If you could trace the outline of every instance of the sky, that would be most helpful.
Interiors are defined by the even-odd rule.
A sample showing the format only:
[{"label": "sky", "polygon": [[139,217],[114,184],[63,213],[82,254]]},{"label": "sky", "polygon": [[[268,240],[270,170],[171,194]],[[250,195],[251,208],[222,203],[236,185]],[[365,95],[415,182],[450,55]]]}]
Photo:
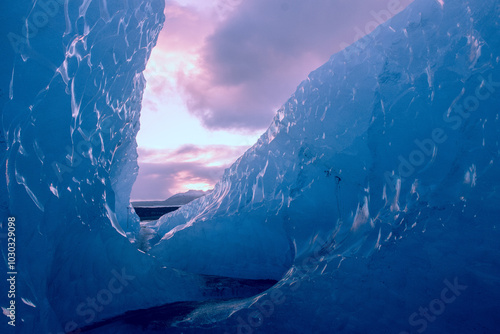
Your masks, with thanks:
[{"label": "sky", "polygon": [[139,173],[131,195],[132,200],[163,200],[177,193],[193,189],[207,190],[212,188],[224,171],[255,142],[267,128],[277,110],[293,93],[298,85],[312,71],[327,61],[329,57],[372,31],[375,27],[403,10],[413,0],[166,0],[165,12],[166,20],[144,74],[147,81],[141,114],[141,129],[138,135]]}]

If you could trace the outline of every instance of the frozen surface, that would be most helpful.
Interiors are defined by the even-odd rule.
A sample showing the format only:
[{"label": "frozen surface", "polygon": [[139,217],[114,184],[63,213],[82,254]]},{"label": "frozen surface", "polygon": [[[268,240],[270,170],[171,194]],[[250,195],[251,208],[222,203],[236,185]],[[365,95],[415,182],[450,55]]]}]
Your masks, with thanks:
[{"label": "frozen surface", "polygon": [[[137,249],[133,242],[140,227],[138,218],[128,200],[137,171],[136,135],[138,130],[142,95],[146,83],[142,74],[164,20],[164,2],[158,0],[96,1],[34,1],[22,0],[2,4],[1,30],[2,34],[1,100],[2,116],[2,134],[0,141],[3,156],[0,206],[2,233],[7,232],[6,215],[15,216],[17,225],[16,333],[55,333],[68,332],[105,318],[119,314],[131,309],[146,308],[180,300],[198,300],[221,297],[213,295],[204,278],[168,268]],[[3,274],[7,272],[6,239],[1,239],[2,271],[0,306],[8,313],[7,282]],[[10,333],[13,328],[7,325],[8,318],[1,316],[0,333]]]},{"label": "frozen surface", "polygon": [[[345,249],[341,254],[360,251],[368,257],[386,241],[394,240],[394,230],[419,230],[428,224],[408,214],[439,206],[448,207],[470,205],[478,196],[470,194],[480,189],[479,174],[492,187],[489,177],[495,177],[497,169],[498,111],[496,107],[499,86],[496,24],[498,17],[487,13],[498,9],[493,2],[460,2],[446,5],[433,1],[417,1],[413,6],[370,36],[331,58],[326,64],[312,73],[278,112],[268,131],[227,171],[212,193],[162,218],[156,226],[163,238],[151,251],[156,256],[165,258],[166,263],[196,272],[225,274],[250,278],[278,278],[289,266],[291,259],[309,254],[317,234],[325,238],[335,235],[336,246]],[[494,187],[487,193],[497,197]]]},{"label": "frozen surface", "polygon": [[[220,311],[207,307],[189,317],[186,326],[212,323],[212,319],[223,319],[215,328],[227,326],[233,331],[292,332],[372,332],[384,333],[421,330],[424,323],[434,332],[496,331],[494,309],[499,307],[499,232],[498,228],[500,171],[499,165],[500,39],[500,7],[496,1],[417,1],[405,11],[364,39],[336,55],[309,76],[278,112],[270,128],[255,145],[228,169],[211,194],[159,219],[156,228],[162,237],[149,251],[168,265],[194,272],[251,278],[284,278],[267,294]],[[444,313],[433,304],[440,316],[430,321],[419,313],[410,323],[409,316],[440,296],[446,281],[469,286]],[[272,292],[280,291],[287,297],[281,306],[275,303],[269,318],[257,305],[271,298]],[[253,312],[260,312],[263,320],[255,320]]]},{"label": "frozen surface", "polygon": [[[2,127],[6,148],[1,209],[18,220],[18,329],[20,333],[61,332],[74,325],[83,326],[132,310],[179,301],[199,301],[232,295],[222,281],[206,279],[205,274],[245,279],[278,279],[276,286],[252,298],[196,304],[172,323],[153,318],[146,327],[120,320],[94,333],[139,333],[143,332],[216,333],[393,333],[423,331],[430,333],[496,332],[498,325],[496,313],[500,307],[499,204],[500,7],[495,0],[453,1],[417,0],[399,15],[310,74],[278,112],[268,131],[228,170],[212,192],[149,226],[159,234],[148,254],[140,253],[133,242],[140,224],[130,207],[129,196],[137,168],[135,138],[144,83],[142,73],[163,21],[163,1],[92,1],[50,2],[58,9],[49,22],[16,51],[6,50],[5,59],[12,60],[10,69],[2,65]],[[10,16],[1,22],[3,30],[21,34],[20,17],[34,18],[42,1],[8,3]],[[104,300],[107,290],[117,291],[92,318],[85,312],[89,297]],[[128,278],[120,289],[114,285],[123,270]],[[8,302],[2,294],[1,307]]]}]

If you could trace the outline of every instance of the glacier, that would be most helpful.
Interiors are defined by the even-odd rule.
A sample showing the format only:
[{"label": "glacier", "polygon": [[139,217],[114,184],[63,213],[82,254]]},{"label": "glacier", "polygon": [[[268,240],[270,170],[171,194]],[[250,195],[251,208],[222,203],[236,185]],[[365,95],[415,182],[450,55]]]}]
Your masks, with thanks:
[{"label": "glacier", "polygon": [[[163,1],[31,1],[3,4],[11,15],[2,20],[3,44],[9,45],[1,65],[2,144],[4,159],[1,199],[2,233],[6,230],[7,216],[17,218],[17,330],[21,333],[88,333],[387,333],[497,333],[497,311],[500,307],[499,204],[500,7],[496,0],[417,1],[368,36],[333,56],[299,85],[290,99],[280,108],[267,132],[226,171],[211,193],[148,225],[157,233],[146,253],[137,248],[139,221],[130,204],[130,192],[137,173],[136,137],[144,86],[143,71],[163,23]],[[275,282],[272,287],[247,297],[242,286],[255,281]],[[5,242],[2,238],[3,272],[8,272]],[[2,293],[0,303],[5,315],[9,300]],[[6,317],[0,325],[3,334],[9,330]],[[0,288],[9,291],[5,279]]]}]

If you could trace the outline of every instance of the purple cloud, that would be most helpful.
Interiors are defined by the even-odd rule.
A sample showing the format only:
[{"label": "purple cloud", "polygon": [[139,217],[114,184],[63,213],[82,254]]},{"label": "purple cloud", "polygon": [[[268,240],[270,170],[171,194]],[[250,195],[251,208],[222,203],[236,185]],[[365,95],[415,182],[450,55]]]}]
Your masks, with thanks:
[{"label": "purple cloud", "polygon": [[412,0],[353,0],[281,1],[253,0],[241,2],[226,20],[215,27],[214,33],[208,36],[200,52],[201,58],[199,66],[200,71],[194,75],[179,74],[179,82],[183,87],[186,94],[190,111],[199,117],[206,127],[214,129],[233,128],[252,130],[266,128],[276,109],[286,100],[308,73],[327,61],[330,56],[341,49],[341,45],[350,44],[363,33],[370,32],[378,23],[404,8]]},{"label": "purple cloud", "polygon": [[246,150],[246,146],[226,146],[220,145],[206,146],[202,147],[193,145],[187,145],[175,150],[152,150],[139,148],[138,153],[141,158],[140,171],[132,192],[132,200],[160,200],[165,199],[176,193],[184,192],[190,189],[199,188],[212,188],[220,178],[227,167]]}]

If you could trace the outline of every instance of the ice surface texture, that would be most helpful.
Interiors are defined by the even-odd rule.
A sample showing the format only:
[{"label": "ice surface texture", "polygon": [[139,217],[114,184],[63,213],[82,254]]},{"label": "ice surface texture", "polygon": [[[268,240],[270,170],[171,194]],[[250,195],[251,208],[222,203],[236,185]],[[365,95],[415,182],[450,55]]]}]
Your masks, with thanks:
[{"label": "ice surface texture", "polygon": [[[295,333],[397,333],[401,331],[454,332],[495,332],[498,306],[500,269],[498,231],[500,170],[499,166],[500,8],[495,0],[455,1],[418,0],[400,14],[311,73],[279,111],[268,131],[226,173],[210,194],[160,219],[155,228],[162,238],[150,249],[156,259],[137,251],[129,240],[137,229],[137,218],[129,210],[128,198],[136,169],[135,138],[144,81],[141,74],[163,21],[161,1],[66,1],[15,56],[9,49],[5,59],[14,58],[10,71],[2,71],[2,91],[7,87],[1,119],[7,148],[3,197],[8,194],[8,212],[18,219],[18,269],[19,311],[21,333],[60,331],[69,323],[85,324],[90,316],[78,314],[78,306],[89,298],[104,297],[109,284],[123,270],[133,277],[90,322],[124,312],[178,300],[203,300],[204,278],[194,274],[210,274],[246,278],[281,279],[272,289],[253,298],[199,307],[168,332]],[[41,2],[20,1],[12,4],[2,30],[22,34],[19,18],[34,19]],[[101,332],[138,333],[149,330],[124,324]],[[420,314],[420,307],[427,308],[427,316]]]},{"label": "ice surface texture", "polygon": [[[286,271],[284,278],[268,293],[234,307],[243,309],[235,314],[202,310],[186,322],[188,326],[230,316],[220,327],[229,326],[231,330],[294,333],[377,332],[384,333],[421,330],[426,323],[432,332],[488,331],[496,328],[493,311],[499,304],[499,237],[498,222],[500,195],[499,139],[500,71],[500,8],[497,1],[448,1],[418,0],[405,11],[367,37],[334,56],[324,65],[310,74],[278,112],[268,131],[224,175],[211,194],[161,218],[156,227],[163,237],[150,251],[167,264],[193,272],[229,275],[250,278],[278,278]],[[443,314],[435,301],[429,319],[418,313],[410,323],[409,316],[439,297],[447,282],[455,283],[455,277],[458,283],[469,286]],[[275,302],[269,318],[259,306],[277,291],[287,296],[279,307]]]},{"label": "ice surface texture", "polygon": [[[203,299],[204,278],[166,268],[138,250],[130,241],[139,228],[139,222],[129,203],[130,192],[137,172],[136,136],[145,81],[142,74],[164,20],[164,2],[156,0],[104,1],[26,1],[2,3],[2,12],[10,15],[2,20],[2,35],[5,39],[5,58],[10,67],[2,65],[2,133],[5,137],[4,176],[1,192],[8,205],[2,207],[2,218],[9,214],[17,218],[17,329],[19,333],[42,333],[67,331],[134,308],[145,308],[178,300]],[[1,306],[7,308],[6,293],[2,293]],[[7,292],[6,281],[2,279],[1,290]],[[2,239],[2,253],[7,250]]]}]

